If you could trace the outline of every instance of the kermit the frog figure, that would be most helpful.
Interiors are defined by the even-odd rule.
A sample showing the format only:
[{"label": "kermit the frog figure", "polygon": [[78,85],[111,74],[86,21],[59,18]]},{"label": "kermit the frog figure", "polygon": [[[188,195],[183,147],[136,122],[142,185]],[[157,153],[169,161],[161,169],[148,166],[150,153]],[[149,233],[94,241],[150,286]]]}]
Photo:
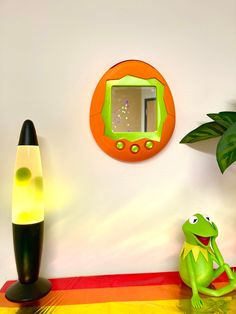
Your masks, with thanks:
[{"label": "kermit the frog figure", "polygon": [[[192,288],[192,294],[191,303],[194,308],[201,308],[203,305],[203,301],[198,294],[201,293],[209,296],[218,297],[226,294],[232,291],[236,288],[236,276],[231,269],[228,264],[225,263],[223,258],[216,243],[216,238],[218,235],[218,230],[216,226],[209,217],[201,214],[196,214],[191,217],[184,223],[182,227],[185,237],[185,242],[180,257],[180,276],[185,284]],[[225,271],[230,282],[226,286],[216,289],[208,287],[212,282],[215,279]],[[217,269],[213,269],[213,261],[218,265]]]}]

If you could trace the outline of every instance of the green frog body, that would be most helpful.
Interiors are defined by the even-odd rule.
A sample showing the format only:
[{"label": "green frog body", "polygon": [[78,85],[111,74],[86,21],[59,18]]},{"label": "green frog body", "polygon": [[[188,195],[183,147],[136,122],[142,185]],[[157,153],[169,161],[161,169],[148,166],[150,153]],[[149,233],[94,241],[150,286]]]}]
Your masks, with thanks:
[{"label": "green frog body", "polygon": [[[203,301],[198,294],[201,293],[211,296],[215,296],[215,297],[224,295],[232,291],[236,288],[236,280],[235,275],[227,263],[225,263],[223,258],[216,243],[216,238],[218,235],[218,229],[208,216],[200,214],[196,214],[191,217],[184,223],[182,227],[185,237],[185,242],[180,255],[180,267],[179,271],[182,279],[185,284],[192,288],[192,294],[191,303],[194,308],[201,308],[203,305]],[[226,286],[219,289],[213,289],[208,287],[212,282],[215,279],[223,273],[225,271],[229,279],[229,282]],[[218,265],[217,269],[213,269],[213,263]]]}]

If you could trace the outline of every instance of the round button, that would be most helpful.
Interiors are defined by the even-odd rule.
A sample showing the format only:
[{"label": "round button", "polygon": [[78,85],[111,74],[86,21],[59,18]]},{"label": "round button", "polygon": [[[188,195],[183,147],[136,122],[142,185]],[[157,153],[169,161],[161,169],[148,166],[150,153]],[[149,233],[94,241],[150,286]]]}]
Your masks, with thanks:
[{"label": "round button", "polygon": [[117,149],[120,150],[124,149],[125,145],[124,142],[120,141],[119,140],[116,144]]},{"label": "round button", "polygon": [[155,144],[151,141],[147,141],[145,144],[145,147],[148,149],[152,149],[154,145]]},{"label": "round button", "polygon": [[137,153],[138,153],[140,149],[138,145],[132,145],[131,148],[131,152],[136,154]]}]

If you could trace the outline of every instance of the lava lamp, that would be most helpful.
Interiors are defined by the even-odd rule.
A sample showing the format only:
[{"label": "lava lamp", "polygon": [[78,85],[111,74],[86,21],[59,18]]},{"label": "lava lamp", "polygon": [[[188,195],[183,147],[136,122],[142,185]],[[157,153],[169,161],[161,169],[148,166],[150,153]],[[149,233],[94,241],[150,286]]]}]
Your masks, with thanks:
[{"label": "lava lamp", "polygon": [[39,272],[42,249],[43,238],[44,220],[43,187],[42,171],[40,153],[36,132],[32,121],[26,120],[23,124],[20,135],[17,151],[14,175],[12,202],[12,214],[13,238],[15,257],[18,276],[18,281],[10,286],[6,292],[7,299],[14,302],[23,302],[36,300],[47,294],[51,288],[51,283],[46,279],[39,277]]}]

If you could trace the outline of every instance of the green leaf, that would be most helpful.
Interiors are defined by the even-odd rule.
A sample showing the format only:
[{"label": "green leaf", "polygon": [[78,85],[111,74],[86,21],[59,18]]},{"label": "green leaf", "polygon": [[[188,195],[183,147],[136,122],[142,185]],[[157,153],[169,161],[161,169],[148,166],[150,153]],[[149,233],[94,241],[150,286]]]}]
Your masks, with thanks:
[{"label": "green leaf", "polygon": [[222,173],[235,161],[236,161],[236,123],[235,123],[229,127],[225,132],[219,142],[217,146],[216,155],[218,164]]},{"label": "green leaf", "polygon": [[220,136],[225,132],[226,128],[223,126],[215,122],[210,122],[203,124],[190,132],[179,142],[182,143],[192,143],[213,138]]},{"label": "green leaf", "polygon": [[232,124],[236,122],[236,112],[228,111],[222,111],[224,112],[216,113],[211,113],[206,115],[216,122],[221,125],[227,128],[231,126]]}]

